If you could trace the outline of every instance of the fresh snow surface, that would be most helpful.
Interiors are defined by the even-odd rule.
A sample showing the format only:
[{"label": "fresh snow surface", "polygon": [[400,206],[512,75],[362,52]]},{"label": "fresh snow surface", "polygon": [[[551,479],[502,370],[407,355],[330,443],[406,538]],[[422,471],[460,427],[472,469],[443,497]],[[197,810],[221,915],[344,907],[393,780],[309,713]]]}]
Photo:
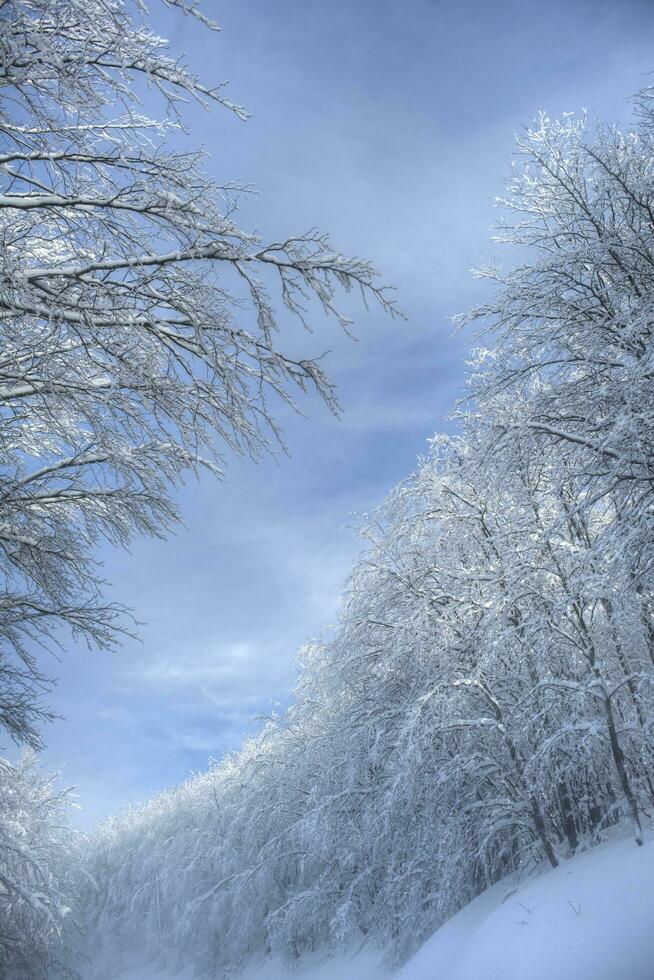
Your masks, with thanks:
[{"label": "fresh snow surface", "polygon": [[[506,879],[478,896],[438,930],[396,976],[393,980],[654,980],[654,838],[639,849],[631,839],[608,842],[516,886]],[[377,957],[365,950],[354,955],[343,954],[325,961],[320,957],[306,961],[302,969],[290,971],[278,961],[269,961],[247,970],[238,980],[391,980]],[[176,975],[139,972],[126,974],[117,980],[192,980],[191,971]]]},{"label": "fresh snow surface", "polygon": [[425,943],[394,980],[654,980],[654,839],[639,849],[631,839],[603,844],[513,888],[503,881],[480,895],[444,925]]}]

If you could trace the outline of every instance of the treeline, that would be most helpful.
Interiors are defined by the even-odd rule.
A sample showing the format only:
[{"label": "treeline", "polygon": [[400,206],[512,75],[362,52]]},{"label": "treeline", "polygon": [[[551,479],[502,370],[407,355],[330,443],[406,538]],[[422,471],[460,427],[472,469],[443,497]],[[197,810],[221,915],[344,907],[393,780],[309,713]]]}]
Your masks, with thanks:
[{"label": "treeline", "polygon": [[453,911],[505,874],[556,864],[621,821],[643,841],[643,816],[653,804],[654,642],[652,559],[654,452],[654,105],[650,89],[636,98],[638,124],[631,133],[566,117],[561,123],[543,117],[522,138],[499,238],[519,247],[525,263],[509,272],[482,270],[497,282],[492,301],[463,320],[482,325],[489,349],[476,351],[468,394],[455,414],[459,435],[434,439],[430,453],[363,528],[368,544],[348,583],[338,627],[328,642],[306,648],[294,706],[241,750],[206,773],[106,823],[88,843],[84,907],[89,943],[102,977],[116,973],[125,956],[195,965],[198,971],[232,977],[249,958],[275,953],[296,957],[309,950],[366,940],[400,960]]}]

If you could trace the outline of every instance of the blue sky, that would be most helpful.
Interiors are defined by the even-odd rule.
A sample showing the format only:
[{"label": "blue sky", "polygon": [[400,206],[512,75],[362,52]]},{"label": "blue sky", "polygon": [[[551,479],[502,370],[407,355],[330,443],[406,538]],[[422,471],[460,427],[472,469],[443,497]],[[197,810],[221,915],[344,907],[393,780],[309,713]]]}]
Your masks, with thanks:
[{"label": "blue sky", "polygon": [[63,768],[65,781],[78,787],[82,825],[205,767],[256,729],[256,719],[290,700],[298,646],[337,620],[339,590],[361,545],[355,530],[359,514],[378,505],[392,485],[410,472],[433,432],[441,428],[464,379],[469,336],[451,337],[450,316],[472,305],[482,294],[468,270],[494,251],[488,240],[496,215],[492,202],[510,168],[513,134],[542,107],[553,115],[583,107],[616,120],[630,116],[626,96],[646,83],[653,68],[654,3],[648,2],[469,0],[301,0],[209,0],[204,7],[222,24],[222,34],[208,34],[173,11],[156,10],[155,25],[206,79],[231,79],[230,96],[254,114],[245,125],[223,112],[188,114],[189,142],[206,146],[213,174],[254,184],[260,194],[243,202],[240,224],[274,238],[315,226],[329,233],[340,250],[367,256],[395,287],[406,323],[345,304],[355,315],[355,343],[324,319],[300,342],[305,355],[330,350],[327,367],[338,388],[344,415],[338,420],[312,398],[303,401],[304,419],[280,409],[289,452],[261,463],[231,460],[225,481],[188,482],[179,496],[186,527],[166,542],[138,541],[129,554],[106,549],[102,555],[112,598],[134,607],[142,637],[111,656],[71,648],[60,663],[43,664],[60,678],[53,705],[64,717],[46,730],[48,764]]}]

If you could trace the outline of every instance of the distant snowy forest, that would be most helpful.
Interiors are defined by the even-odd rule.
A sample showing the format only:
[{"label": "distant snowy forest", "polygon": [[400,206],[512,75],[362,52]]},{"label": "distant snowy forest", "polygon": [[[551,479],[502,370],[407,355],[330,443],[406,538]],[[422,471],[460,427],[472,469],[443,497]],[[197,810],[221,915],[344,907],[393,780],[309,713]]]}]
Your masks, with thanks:
[{"label": "distant snowy forest", "polygon": [[[327,641],[301,650],[302,671],[292,707],[234,753],[201,775],[109,820],[87,838],[66,828],[67,795],[58,795],[37,762],[48,682],[37,667],[36,646],[65,646],[69,633],[110,649],[131,626],[127,612],[105,603],[94,551],[101,537],[123,545],[137,534],[164,534],[177,520],[173,488],[188,469],[219,469],[224,445],[256,456],[279,436],[270,403],[312,386],[333,406],[333,387],[316,362],[286,356],[277,328],[286,313],[310,322],[316,304],[347,326],[337,307],[339,290],[360,289],[392,316],[396,310],[368,262],[344,257],[320,234],[263,243],[234,223],[234,186],[206,177],[202,156],[169,148],[183,97],[242,111],[173,58],[131,7],[116,0],[8,0],[0,5],[0,332],[1,474],[0,721],[7,735],[30,750],[19,764],[0,761],[0,978],[115,977],[132,962],[191,967],[202,977],[233,977],[252,960],[368,944],[399,965],[448,917],[507,874],[560,863],[622,823],[640,846],[654,797],[654,304],[654,89],[637,94],[631,132],[572,116],[541,120],[521,138],[497,236],[519,260],[510,271],[483,267],[490,299],[458,322],[478,335],[466,390],[453,413],[458,435],[434,437],[429,453],[361,528],[366,544],[345,588],[340,622]],[[136,96],[144,83],[154,88],[168,108],[164,121],[146,118]],[[191,0],[162,0],[213,27]],[[256,327],[242,326],[244,297]]]}]

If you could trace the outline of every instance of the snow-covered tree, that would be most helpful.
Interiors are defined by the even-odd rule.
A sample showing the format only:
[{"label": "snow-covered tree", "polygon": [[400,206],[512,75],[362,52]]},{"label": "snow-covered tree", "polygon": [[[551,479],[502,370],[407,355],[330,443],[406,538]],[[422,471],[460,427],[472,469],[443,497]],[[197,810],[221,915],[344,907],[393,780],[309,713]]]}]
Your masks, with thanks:
[{"label": "snow-covered tree", "polygon": [[[337,254],[321,234],[307,234],[264,243],[235,223],[235,186],[207,176],[203,154],[180,148],[181,109],[187,100],[223,106],[242,119],[246,113],[227,99],[223,86],[207,86],[141,21],[141,5],[115,0],[7,0],[0,7],[0,329],[0,557],[6,584],[0,597],[0,722],[13,738],[37,745],[39,724],[48,714],[37,694],[45,682],[33,658],[34,647],[60,642],[63,626],[101,647],[111,646],[126,623],[119,609],[104,602],[93,556],[100,537],[122,545],[137,533],[161,535],[178,519],[170,489],[185,471],[206,466],[220,473],[225,449],[259,455],[277,433],[274,398],[292,403],[295,391],[313,388],[334,409],[335,391],[316,360],[286,353],[277,333],[287,315],[308,325],[316,307],[347,323],[335,307],[335,291],[356,287],[393,310],[369,263]],[[217,26],[186,0],[163,0],[212,29]],[[141,107],[159,100],[166,110],[159,119],[148,116]]]},{"label": "snow-covered tree", "polygon": [[75,933],[71,908],[76,894],[74,875],[77,864],[77,840],[66,824],[69,801],[66,793],[56,789],[56,780],[42,772],[33,753],[29,750],[15,766],[0,758],[0,979],[11,980],[28,977],[32,980],[46,980],[54,975],[65,977],[72,976],[66,963],[67,953],[62,944],[63,935]]},{"label": "snow-covered tree", "polygon": [[542,114],[518,142],[518,156],[507,197],[499,202],[508,213],[495,239],[519,248],[521,264],[508,271],[489,265],[478,273],[499,285],[491,300],[459,320],[482,324],[492,337],[492,349],[478,351],[478,372],[472,377],[472,391],[484,415],[485,402],[508,390],[514,398],[504,400],[502,411],[492,406],[485,418],[497,441],[496,452],[527,429],[545,447],[569,457],[581,485],[591,490],[589,501],[608,490],[619,491],[625,529],[634,518],[649,514],[654,460],[654,403],[652,393],[652,287],[654,280],[654,101],[650,88],[635,97],[639,125],[628,131],[568,114],[560,121]]}]

